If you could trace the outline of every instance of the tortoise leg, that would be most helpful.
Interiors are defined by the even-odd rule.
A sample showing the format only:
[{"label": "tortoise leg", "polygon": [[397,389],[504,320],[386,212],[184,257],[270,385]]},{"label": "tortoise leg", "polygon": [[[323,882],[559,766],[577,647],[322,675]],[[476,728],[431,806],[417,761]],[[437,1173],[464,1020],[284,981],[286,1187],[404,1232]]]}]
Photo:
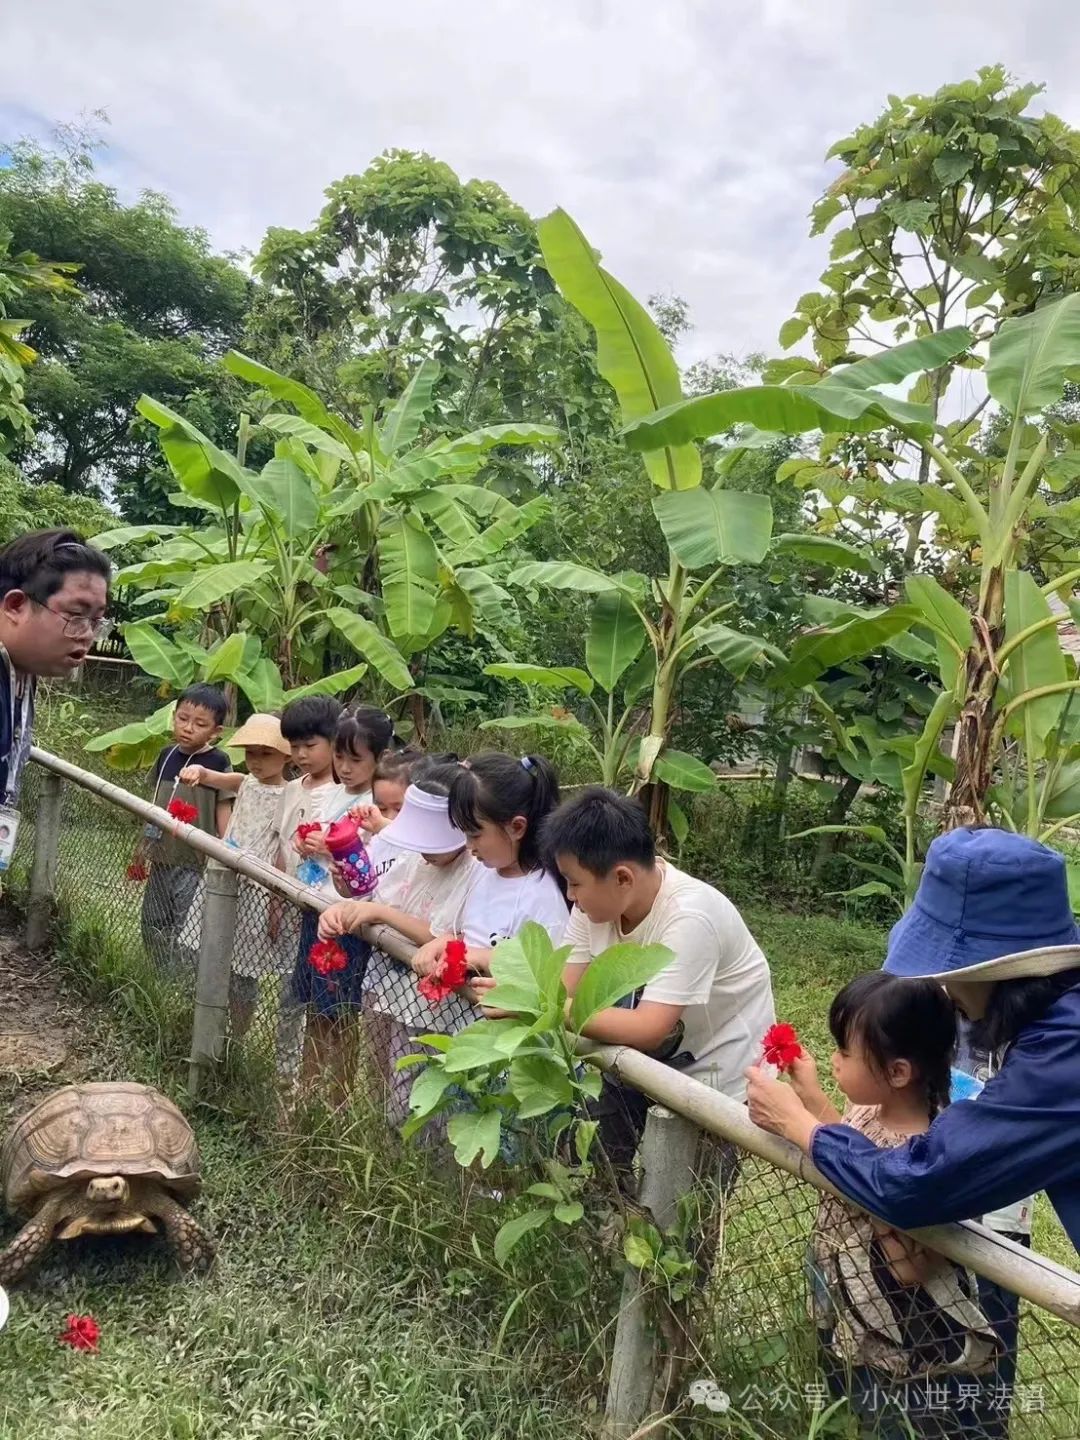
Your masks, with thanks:
[{"label": "tortoise leg", "polygon": [[207,1269],[214,1258],[216,1247],[211,1237],[186,1209],[173,1197],[163,1190],[154,1193],[147,1201],[146,1208],[163,1226],[165,1238],[181,1267],[186,1270],[195,1268]]},{"label": "tortoise leg", "polygon": [[62,1201],[59,1196],[44,1201],[35,1214],[0,1254],[0,1284],[12,1284],[24,1278],[35,1267],[54,1238],[54,1231],[62,1213]]}]

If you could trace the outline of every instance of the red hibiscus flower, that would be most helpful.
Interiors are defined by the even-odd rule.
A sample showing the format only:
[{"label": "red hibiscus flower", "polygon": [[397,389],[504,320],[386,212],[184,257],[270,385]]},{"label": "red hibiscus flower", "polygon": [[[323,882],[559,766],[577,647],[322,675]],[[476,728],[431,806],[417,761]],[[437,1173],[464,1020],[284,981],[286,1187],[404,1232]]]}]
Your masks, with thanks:
[{"label": "red hibiscus flower", "polygon": [[348,964],[348,953],[333,940],[324,940],[313,945],[309,953],[309,964],[322,976],[326,977],[345,969]]},{"label": "red hibiscus flower", "polygon": [[763,1039],[764,1061],[774,1066],[783,1073],[791,1069],[795,1061],[802,1057],[804,1053],[794,1027],[785,1023],[776,1023],[767,1030]]},{"label": "red hibiscus flower", "polygon": [[131,882],[142,882],[147,880],[149,872],[147,866],[142,861],[134,861],[127,867],[126,874],[126,879]]},{"label": "red hibiscus flower", "polygon": [[440,1003],[463,987],[467,981],[467,952],[465,942],[460,939],[452,939],[447,942],[444,957],[431,975],[423,977],[418,983],[418,989],[421,995],[431,1003]]},{"label": "red hibiscus flower", "polygon": [[185,823],[193,823],[198,817],[198,806],[174,797],[168,804],[167,811],[173,818]]},{"label": "red hibiscus flower", "polygon": [[305,839],[310,835],[319,831],[323,828],[321,822],[301,822],[296,829],[296,837],[301,840]]},{"label": "red hibiscus flower", "polygon": [[100,1328],[96,1320],[91,1315],[68,1315],[66,1328],[58,1337],[60,1342],[78,1350],[97,1351],[99,1344]]}]

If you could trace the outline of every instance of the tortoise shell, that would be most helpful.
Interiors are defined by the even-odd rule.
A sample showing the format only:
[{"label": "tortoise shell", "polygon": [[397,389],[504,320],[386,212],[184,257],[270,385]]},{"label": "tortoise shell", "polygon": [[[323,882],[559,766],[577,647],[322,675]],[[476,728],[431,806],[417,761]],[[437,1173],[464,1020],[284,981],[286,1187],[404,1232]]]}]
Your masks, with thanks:
[{"label": "tortoise shell", "polygon": [[187,1119],[169,1099],[151,1087],[129,1082],[102,1082],[66,1086],[43,1099],[14,1126],[0,1154],[0,1178],[9,1210],[32,1213],[42,1195],[75,1181],[113,1175],[155,1178],[179,1198],[189,1198],[200,1189],[199,1156],[196,1140]]}]

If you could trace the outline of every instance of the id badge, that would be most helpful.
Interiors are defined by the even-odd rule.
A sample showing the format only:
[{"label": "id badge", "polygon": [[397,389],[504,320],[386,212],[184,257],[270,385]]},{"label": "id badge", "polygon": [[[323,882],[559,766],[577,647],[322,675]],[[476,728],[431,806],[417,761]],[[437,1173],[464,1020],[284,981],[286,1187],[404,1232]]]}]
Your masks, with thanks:
[{"label": "id badge", "polygon": [[0,806],[0,874],[9,869],[16,842],[21,817],[19,811],[9,806]]}]

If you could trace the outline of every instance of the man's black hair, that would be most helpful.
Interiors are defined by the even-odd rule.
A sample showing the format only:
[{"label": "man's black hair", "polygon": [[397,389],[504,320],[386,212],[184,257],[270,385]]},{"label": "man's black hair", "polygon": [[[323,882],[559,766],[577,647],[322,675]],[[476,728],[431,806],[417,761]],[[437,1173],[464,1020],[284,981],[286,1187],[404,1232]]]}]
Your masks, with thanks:
[{"label": "man's black hair", "polygon": [[606,876],[618,863],[635,863],[651,869],[656,861],[655,840],[644,809],[637,801],[600,786],[592,786],[584,789],[564,802],[545,819],[542,834],[542,844],[547,862],[554,866],[559,855],[571,856],[586,869],[599,876]]},{"label": "man's black hair", "polygon": [[226,696],[221,689],[206,683],[195,683],[184,690],[177,698],[177,705],[186,702],[204,709],[211,713],[218,725],[224,725],[228,708]]},{"label": "man's black hair", "polygon": [[0,598],[13,590],[20,590],[39,605],[43,605],[63,587],[67,574],[87,572],[101,576],[108,584],[112,571],[110,559],[104,552],[88,544],[82,535],[72,529],[58,528],[33,531],[23,534],[0,549]]},{"label": "man's black hair", "polygon": [[328,695],[303,697],[286,705],[281,716],[281,731],[285,740],[299,742],[316,738],[323,738],[333,743],[343,708],[340,702]]}]

